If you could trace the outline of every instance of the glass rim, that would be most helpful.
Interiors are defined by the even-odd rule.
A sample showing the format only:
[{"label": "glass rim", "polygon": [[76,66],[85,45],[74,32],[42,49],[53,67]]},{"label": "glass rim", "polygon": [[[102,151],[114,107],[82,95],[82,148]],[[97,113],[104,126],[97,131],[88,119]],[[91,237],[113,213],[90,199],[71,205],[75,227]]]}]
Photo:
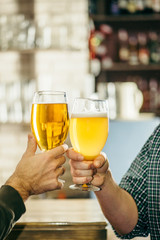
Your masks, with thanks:
[{"label": "glass rim", "polygon": [[33,96],[33,100],[32,103],[34,104],[38,103],[36,104],[53,103],[63,103],[68,104],[68,101],[66,92],[62,91],[45,90],[40,90],[42,91],[35,91]]},{"label": "glass rim", "polygon": [[66,95],[66,92],[65,91],[61,91],[47,90],[38,90],[40,91],[35,91],[34,94],[37,94],[42,95],[42,93],[50,95],[48,94],[53,94],[62,95],[60,94]]},{"label": "glass rim", "polygon": [[104,101],[108,102],[108,99],[96,99],[92,98],[94,99],[90,98],[77,97],[73,100],[86,100],[100,102],[106,102]]}]

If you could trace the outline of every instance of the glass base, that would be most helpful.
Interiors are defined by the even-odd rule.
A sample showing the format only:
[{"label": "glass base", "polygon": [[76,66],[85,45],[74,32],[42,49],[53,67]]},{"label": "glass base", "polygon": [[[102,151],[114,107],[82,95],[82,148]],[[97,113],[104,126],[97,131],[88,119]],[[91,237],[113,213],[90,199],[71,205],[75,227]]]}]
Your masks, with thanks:
[{"label": "glass base", "polygon": [[73,190],[89,191],[99,191],[102,190],[98,187],[94,186],[91,184],[82,184],[84,185],[80,184],[73,184],[75,185],[70,185],[69,188]]}]

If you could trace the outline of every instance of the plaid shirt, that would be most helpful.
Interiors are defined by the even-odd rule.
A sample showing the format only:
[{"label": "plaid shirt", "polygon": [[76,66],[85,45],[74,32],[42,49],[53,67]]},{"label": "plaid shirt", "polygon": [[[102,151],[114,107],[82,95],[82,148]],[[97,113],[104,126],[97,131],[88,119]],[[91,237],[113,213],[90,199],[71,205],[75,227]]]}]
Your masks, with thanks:
[{"label": "plaid shirt", "polygon": [[160,124],[147,141],[138,155],[131,165],[129,169],[124,176],[121,181],[120,186],[132,195],[137,205],[138,209],[139,218],[137,224],[131,233],[120,238],[123,239],[131,239],[137,236],[148,236],[149,233],[152,240],[160,240]]}]

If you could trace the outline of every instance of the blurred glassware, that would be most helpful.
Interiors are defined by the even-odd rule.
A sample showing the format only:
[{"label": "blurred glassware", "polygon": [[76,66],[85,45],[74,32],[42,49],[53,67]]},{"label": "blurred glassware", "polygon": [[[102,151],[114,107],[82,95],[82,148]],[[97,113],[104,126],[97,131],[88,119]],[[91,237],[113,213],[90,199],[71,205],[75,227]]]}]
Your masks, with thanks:
[{"label": "blurred glassware", "polygon": [[37,48],[46,49],[51,48],[52,44],[52,34],[51,27],[47,20],[44,18],[42,18],[36,21],[37,25],[36,38],[36,46]]},{"label": "blurred glassware", "polygon": [[29,23],[27,33],[27,49],[31,49],[35,48],[36,36],[36,25],[34,21],[33,20],[29,20]]},{"label": "blurred glassware", "polygon": [[18,123],[22,122],[22,112],[21,95],[21,83],[18,79],[17,81],[15,81],[7,83],[7,95],[6,99],[7,103],[8,119],[9,122],[18,122]]},{"label": "blurred glassware", "polygon": [[29,79],[31,80],[26,79],[24,81],[23,79],[22,88],[22,98],[23,114],[23,120],[25,123],[29,123],[30,121],[31,109],[33,94],[36,90],[36,80],[34,79]]},{"label": "blurred glassware", "polygon": [[18,15],[17,18],[18,29],[17,34],[16,41],[17,39],[17,49],[27,49],[27,33],[29,25],[29,20],[23,15]]},{"label": "blurred glassware", "polygon": [[111,119],[115,119],[117,116],[117,112],[116,95],[116,91],[115,84],[112,82],[99,82],[97,85],[98,98],[101,99],[106,99],[108,100],[109,110],[109,118]]},{"label": "blurred glassware", "polygon": [[143,95],[141,91],[138,88],[137,84],[133,82],[115,82],[116,94],[117,113],[117,117],[121,119],[136,119],[139,115],[139,113],[143,103]]},{"label": "blurred glassware", "polygon": [[0,82],[0,110],[1,108],[0,115],[0,122],[5,123],[8,121],[7,105],[6,100],[6,83]]}]

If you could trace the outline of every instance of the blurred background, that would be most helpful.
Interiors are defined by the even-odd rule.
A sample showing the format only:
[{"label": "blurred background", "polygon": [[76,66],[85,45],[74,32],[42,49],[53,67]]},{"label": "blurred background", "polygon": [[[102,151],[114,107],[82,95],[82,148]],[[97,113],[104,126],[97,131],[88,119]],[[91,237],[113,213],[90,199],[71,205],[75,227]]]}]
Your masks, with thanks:
[{"label": "blurred background", "polygon": [[[27,134],[30,130],[30,115],[33,93],[37,90],[61,90],[67,92],[70,112],[74,97],[108,98],[110,113],[110,127],[108,140],[103,150],[107,153],[115,180],[119,182],[121,178],[155,127],[159,124],[160,106],[160,32],[159,28],[160,20],[160,1],[146,0],[73,0],[0,0],[0,120],[0,184],[3,184],[13,171],[25,150],[27,141]],[[93,193],[73,191],[68,188],[72,181],[69,172],[69,165],[67,160],[64,178],[66,182],[63,190],[52,192],[37,197],[40,198],[87,198],[94,197]],[[69,135],[67,141],[70,147]]]}]

